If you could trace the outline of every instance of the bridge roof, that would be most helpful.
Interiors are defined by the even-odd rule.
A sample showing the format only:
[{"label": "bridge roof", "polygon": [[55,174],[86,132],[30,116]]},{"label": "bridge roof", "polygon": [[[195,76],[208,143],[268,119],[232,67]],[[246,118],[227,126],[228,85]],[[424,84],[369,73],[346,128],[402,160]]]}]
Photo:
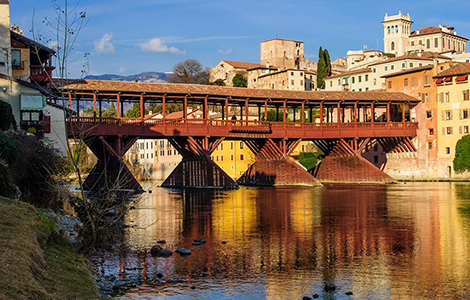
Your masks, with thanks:
[{"label": "bridge roof", "polygon": [[417,103],[421,101],[416,98],[400,92],[370,91],[355,92],[349,91],[297,91],[266,89],[256,89],[225,87],[210,85],[182,84],[130,82],[94,80],[69,80],[66,84],[58,88],[67,92],[78,93],[92,93],[96,91],[99,93],[116,93],[139,95],[143,93],[147,95],[153,95],[184,96],[189,94],[193,97],[203,97],[208,96],[214,98],[218,97],[223,98],[230,97],[234,100],[248,99],[251,100],[267,100],[265,99],[300,101],[306,100],[315,101],[327,101],[336,102],[344,100],[350,102],[360,101],[399,102],[404,102]]}]

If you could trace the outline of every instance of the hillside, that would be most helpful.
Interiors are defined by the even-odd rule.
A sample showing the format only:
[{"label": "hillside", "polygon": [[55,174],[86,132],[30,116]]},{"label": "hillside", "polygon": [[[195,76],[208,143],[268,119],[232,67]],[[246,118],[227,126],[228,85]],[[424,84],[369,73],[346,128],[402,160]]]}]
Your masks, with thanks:
[{"label": "hillside", "polygon": [[124,81],[133,81],[155,83],[162,83],[166,82],[166,78],[170,74],[162,72],[144,72],[139,74],[133,75],[124,76],[112,74],[94,75],[89,75],[85,77],[85,79],[96,80],[101,80]]}]

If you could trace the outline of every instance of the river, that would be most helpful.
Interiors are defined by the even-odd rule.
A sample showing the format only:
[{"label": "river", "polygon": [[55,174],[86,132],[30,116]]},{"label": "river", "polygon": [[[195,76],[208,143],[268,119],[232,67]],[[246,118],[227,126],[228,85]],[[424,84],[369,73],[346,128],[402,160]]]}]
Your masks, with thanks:
[{"label": "river", "polygon": [[[322,299],[470,299],[470,184],[450,182],[415,182],[386,185],[328,185],[320,187],[295,187],[243,188],[227,191],[189,190],[183,191],[160,188],[154,183],[145,183],[144,188],[150,190],[126,216],[126,223],[129,227],[118,253],[108,253],[91,257],[97,272],[131,284],[129,289],[116,299],[301,299],[306,296]],[[182,246],[193,251],[191,256],[184,258],[175,253],[170,258],[155,258],[150,255],[150,248],[163,239],[161,246],[174,251]],[[199,246],[192,246],[194,239],[203,239],[207,242]],[[324,291],[325,284],[336,286],[334,290]]]}]

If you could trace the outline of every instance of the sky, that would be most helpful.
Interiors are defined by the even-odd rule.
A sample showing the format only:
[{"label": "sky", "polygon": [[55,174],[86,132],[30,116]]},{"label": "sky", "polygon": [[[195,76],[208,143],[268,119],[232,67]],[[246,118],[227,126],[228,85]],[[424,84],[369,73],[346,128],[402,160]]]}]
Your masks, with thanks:
[{"label": "sky", "polygon": [[[332,60],[345,56],[348,50],[374,49],[383,50],[383,21],[385,14],[396,15],[400,11],[405,15],[409,13],[413,23],[412,30],[441,24],[454,27],[458,35],[470,38],[470,1],[437,0],[417,1],[401,0],[387,1],[299,0],[295,1],[283,0],[135,0],[68,0],[69,11],[75,8],[77,13],[85,11],[84,25],[78,33],[72,51],[67,57],[68,78],[81,78],[84,70],[89,75],[111,74],[130,75],[151,71],[160,72],[171,72],[174,65],[187,59],[196,59],[205,67],[212,68],[222,60],[240,61],[256,63],[260,62],[259,43],[276,37],[304,42],[304,55],[311,60],[317,60],[319,47],[327,48]],[[51,24],[57,24],[57,14],[53,3],[64,9],[66,0],[10,0],[10,23],[18,25],[29,38],[43,37],[42,43],[54,47],[57,31]],[[46,26],[46,17],[51,25]],[[73,20],[75,15],[71,14],[69,18]]]}]

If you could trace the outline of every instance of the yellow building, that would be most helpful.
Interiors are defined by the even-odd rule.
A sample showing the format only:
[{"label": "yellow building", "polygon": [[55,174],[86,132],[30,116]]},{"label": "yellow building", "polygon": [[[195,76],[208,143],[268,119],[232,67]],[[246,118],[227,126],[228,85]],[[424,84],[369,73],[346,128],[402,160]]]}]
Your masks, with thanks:
[{"label": "yellow building", "polygon": [[216,149],[211,155],[211,159],[215,162],[232,178],[237,179],[244,174],[251,164],[255,163],[255,155],[249,149],[243,141],[232,140],[234,141],[223,141]]},{"label": "yellow building", "polygon": [[438,101],[437,108],[438,128],[437,132],[438,138],[438,177],[450,177],[454,175],[453,166],[453,160],[455,156],[455,147],[457,142],[464,135],[469,134],[470,118],[470,108],[469,93],[470,85],[468,79],[470,72],[470,63],[458,63],[450,68],[439,73],[434,77],[437,84],[437,97]]}]

